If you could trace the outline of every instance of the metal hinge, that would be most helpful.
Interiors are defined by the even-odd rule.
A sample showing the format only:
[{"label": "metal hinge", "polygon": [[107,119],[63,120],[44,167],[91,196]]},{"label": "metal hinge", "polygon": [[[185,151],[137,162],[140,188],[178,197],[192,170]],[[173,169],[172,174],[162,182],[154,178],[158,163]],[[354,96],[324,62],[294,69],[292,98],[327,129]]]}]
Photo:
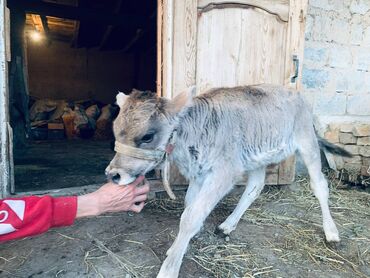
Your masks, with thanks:
[{"label": "metal hinge", "polygon": [[299,59],[297,55],[293,55],[294,71],[294,76],[291,77],[291,83],[295,83],[297,78],[298,78],[299,70]]}]

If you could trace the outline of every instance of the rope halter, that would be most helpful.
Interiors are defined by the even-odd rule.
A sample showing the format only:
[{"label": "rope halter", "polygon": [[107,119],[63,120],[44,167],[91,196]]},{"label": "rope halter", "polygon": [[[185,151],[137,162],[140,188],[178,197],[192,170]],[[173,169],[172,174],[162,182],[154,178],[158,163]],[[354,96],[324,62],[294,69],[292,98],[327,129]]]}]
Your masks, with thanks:
[{"label": "rope halter", "polygon": [[154,161],[158,163],[162,161],[165,156],[166,152],[161,150],[159,150],[143,149],[134,147],[115,141],[115,146],[114,150],[118,153],[131,157],[139,159],[146,160]]},{"label": "rope halter", "polygon": [[162,180],[164,188],[171,199],[175,200],[176,197],[171,188],[169,181],[170,164],[168,159],[168,155],[172,152],[173,146],[173,133],[166,148],[166,151],[149,149],[143,149],[134,147],[115,141],[115,149],[114,147],[115,152],[134,158],[143,160],[154,161],[157,165],[164,160],[163,170],[162,175]]}]

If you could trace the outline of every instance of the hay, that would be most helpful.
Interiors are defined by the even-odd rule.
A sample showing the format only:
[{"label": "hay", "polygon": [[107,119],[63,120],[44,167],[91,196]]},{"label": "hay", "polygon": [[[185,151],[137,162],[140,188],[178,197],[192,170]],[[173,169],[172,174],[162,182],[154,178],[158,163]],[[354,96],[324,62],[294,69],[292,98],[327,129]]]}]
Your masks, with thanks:
[{"label": "hay", "polygon": [[[146,277],[146,272],[150,270],[155,266],[138,265],[119,255],[115,253],[111,250],[101,241],[88,233],[87,235],[93,240],[93,244],[101,251],[109,256],[112,260],[114,262],[126,273],[126,277]],[[100,273],[99,273],[95,265],[91,260],[95,259],[99,259],[105,257],[105,255],[97,256],[90,256],[90,253],[97,249],[89,250],[85,255],[85,263],[87,267],[87,273],[89,273],[89,267],[92,267],[96,274],[100,277],[105,277]],[[127,242],[144,245],[145,244],[135,241],[124,240]]]},{"label": "hay", "polygon": [[[370,216],[370,194],[363,191],[338,189],[343,188],[343,184],[334,177],[331,173],[327,173],[329,178],[330,193],[330,205],[333,217],[338,226],[342,242],[348,247],[342,248],[342,243],[336,245],[325,242],[322,228],[320,207],[309,186],[309,180],[305,177],[297,177],[296,183],[289,188],[285,186],[267,186],[265,190],[243,217],[248,224],[280,230],[275,238],[267,238],[265,244],[283,263],[296,266],[299,270],[302,265],[315,265],[319,268],[323,266],[333,270],[359,277],[368,277],[360,270],[361,266],[370,266],[370,229],[366,225]],[[239,242],[228,243],[213,236],[202,236],[193,241],[187,256],[191,260],[216,277],[249,277],[278,275],[278,265],[269,265],[265,262],[263,253],[259,254],[249,248],[247,243]],[[158,209],[167,213],[180,215],[184,205],[182,200],[159,199],[150,202],[148,207],[152,209]],[[231,195],[223,200],[211,216],[218,216],[227,217],[235,207],[240,196]],[[358,249],[355,255],[347,252],[349,247]]]},{"label": "hay", "polygon": [[278,271],[272,266],[267,266],[261,267],[259,263],[256,260],[256,256],[249,249],[247,243],[223,243],[207,245],[203,247],[200,246],[205,244],[198,241],[192,249],[190,259],[195,262],[204,269],[209,272],[215,277],[219,278],[230,277],[254,277]]}]

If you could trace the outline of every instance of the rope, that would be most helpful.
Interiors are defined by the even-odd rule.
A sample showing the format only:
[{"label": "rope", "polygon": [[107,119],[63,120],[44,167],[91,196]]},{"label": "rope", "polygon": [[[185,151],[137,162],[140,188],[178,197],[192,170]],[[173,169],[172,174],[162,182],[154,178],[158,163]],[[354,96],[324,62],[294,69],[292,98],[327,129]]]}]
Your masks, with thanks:
[{"label": "rope", "polygon": [[175,140],[174,136],[176,133],[176,129],[171,135],[167,146],[168,150],[167,151],[146,149],[142,149],[134,147],[115,141],[115,146],[114,150],[118,153],[126,155],[135,158],[145,160],[156,161],[154,162],[159,163],[164,160],[163,164],[163,168],[162,177],[163,185],[166,191],[171,199],[176,199],[176,197],[172,190],[170,186],[169,180],[170,172],[170,163],[168,157],[169,153],[171,153],[174,146],[174,140]]},{"label": "rope", "polygon": [[158,150],[142,149],[123,144],[117,141],[115,141],[115,146],[114,150],[118,153],[119,153],[135,158],[139,159],[148,160],[159,162],[163,159],[165,155],[165,151]]}]

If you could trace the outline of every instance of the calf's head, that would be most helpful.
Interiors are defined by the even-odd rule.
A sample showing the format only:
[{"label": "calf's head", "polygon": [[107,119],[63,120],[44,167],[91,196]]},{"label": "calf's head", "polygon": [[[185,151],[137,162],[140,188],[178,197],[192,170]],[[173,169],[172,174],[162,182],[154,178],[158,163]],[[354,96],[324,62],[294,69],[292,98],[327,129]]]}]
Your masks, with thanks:
[{"label": "calf's head", "polygon": [[[152,150],[165,151],[171,136],[179,118],[187,109],[192,103],[192,95],[195,88],[192,88],[170,100],[159,97],[155,93],[148,91],[139,91],[134,89],[129,96],[122,93],[117,94],[117,103],[121,110],[113,123],[113,127],[116,143],[142,150]],[[119,152],[117,152],[115,156],[106,169],[106,174],[109,179],[120,185],[128,184],[134,181],[139,175],[143,175],[157,166],[163,161],[143,159]]]}]

